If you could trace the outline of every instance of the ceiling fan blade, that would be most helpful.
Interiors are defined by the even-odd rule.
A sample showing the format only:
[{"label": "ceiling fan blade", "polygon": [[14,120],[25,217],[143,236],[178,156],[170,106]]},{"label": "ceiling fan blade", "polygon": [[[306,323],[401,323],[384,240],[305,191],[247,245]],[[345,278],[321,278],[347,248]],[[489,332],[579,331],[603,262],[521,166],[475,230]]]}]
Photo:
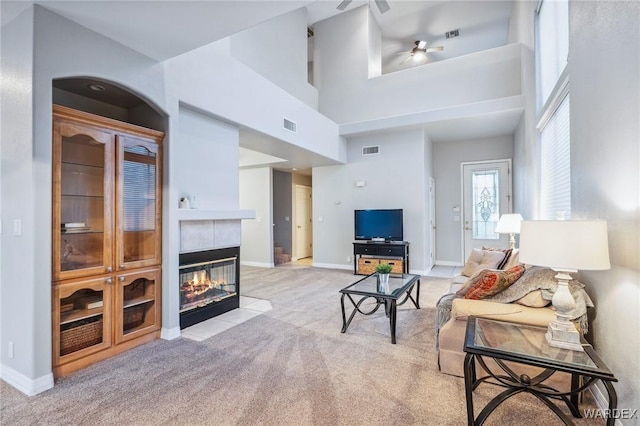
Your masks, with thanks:
[{"label": "ceiling fan blade", "polygon": [[410,54],[413,52],[409,51],[405,51],[396,53],[398,55]]},{"label": "ceiling fan blade", "polygon": [[435,47],[431,47],[426,49],[426,53],[434,52],[439,51],[443,51],[444,49],[444,47],[442,46],[439,46]]},{"label": "ceiling fan blade", "polygon": [[409,60],[413,57],[413,55],[409,55],[409,56],[400,62],[400,64],[403,64]]},{"label": "ceiling fan blade", "polygon": [[338,10],[344,11],[348,6],[351,2],[353,0],[343,0],[337,7]]},{"label": "ceiling fan blade", "polygon": [[427,41],[417,41],[416,44],[418,48],[419,49],[423,49],[425,48],[427,43],[425,42]]},{"label": "ceiling fan blade", "polygon": [[375,2],[381,14],[383,14],[391,9],[387,1],[385,0],[375,0]]}]

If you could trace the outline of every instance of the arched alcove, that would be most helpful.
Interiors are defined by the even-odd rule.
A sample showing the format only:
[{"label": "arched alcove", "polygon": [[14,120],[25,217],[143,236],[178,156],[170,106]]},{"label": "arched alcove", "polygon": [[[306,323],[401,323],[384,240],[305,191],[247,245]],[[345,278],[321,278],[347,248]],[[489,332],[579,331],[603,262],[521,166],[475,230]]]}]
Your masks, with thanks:
[{"label": "arched alcove", "polygon": [[164,116],[158,112],[154,105],[139,95],[113,82],[91,77],[72,77],[52,80],[52,103],[60,105],[152,129],[166,132],[166,121]]}]

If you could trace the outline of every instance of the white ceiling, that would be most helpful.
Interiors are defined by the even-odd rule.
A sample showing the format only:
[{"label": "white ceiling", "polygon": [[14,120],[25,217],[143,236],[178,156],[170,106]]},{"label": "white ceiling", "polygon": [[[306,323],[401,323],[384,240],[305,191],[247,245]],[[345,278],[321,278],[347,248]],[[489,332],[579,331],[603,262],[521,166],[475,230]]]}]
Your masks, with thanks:
[{"label": "white ceiling", "polygon": [[[90,0],[61,1],[57,0],[17,1],[2,0],[0,14],[4,25],[32,4],[36,3],[79,24],[102,34],[155,60],[167,59],[221,39],[275,17],[302,7],[307,7],[309,25],[340,13],[336,8],[341,0],[306,1],[302,0],[174,0],[166,1],[124,0],[120,1]],[[380,25],[383,38],[383,72],[391,72],[402,67],[413,66],[412,61],[400,62],[406,57],[397,53],[410,50],[415,40],[424,39],[431,45],[444,46],[444,52],[430,54],[431,60],[436,61],[506,44],[512,1],[455,0],[441,1],[389,0],[391,10],[381,15],[375,6],[368,1],[354,0],[346,10],[369,5],[375,18]],[[245,151],[242,155],[243,164],[247,166],[253,157],[254,163],[304,168],[325,164],[326,159],[292,145],[244,129],[241,133],[241,146],[272,156],[257,156]],[[503,120],[470,119],[463,121],[433,123],[425,127],[435,141],[464,140],[481,133],[485,137],[514,132],[517,121],[512,114],[507,114]],[[460,37],[445,40],[444,32],[460,28]]]}]

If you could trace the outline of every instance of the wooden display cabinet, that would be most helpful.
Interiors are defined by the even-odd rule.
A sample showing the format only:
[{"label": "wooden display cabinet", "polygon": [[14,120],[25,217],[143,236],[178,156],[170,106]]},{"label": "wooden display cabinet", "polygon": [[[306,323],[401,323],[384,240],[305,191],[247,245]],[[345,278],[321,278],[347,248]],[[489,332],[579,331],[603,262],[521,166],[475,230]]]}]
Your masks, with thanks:
[{"label": "wooden display cabinet", "polygon": [[[53,353],[54,375],[60,376],[160,336],[161,257],[161,195],[162,175],[161,144],[164,133],[60,106],[53,105],[53,202],[52,262],[53,292]],[[133,298],[134,290],[143,293]]]}]

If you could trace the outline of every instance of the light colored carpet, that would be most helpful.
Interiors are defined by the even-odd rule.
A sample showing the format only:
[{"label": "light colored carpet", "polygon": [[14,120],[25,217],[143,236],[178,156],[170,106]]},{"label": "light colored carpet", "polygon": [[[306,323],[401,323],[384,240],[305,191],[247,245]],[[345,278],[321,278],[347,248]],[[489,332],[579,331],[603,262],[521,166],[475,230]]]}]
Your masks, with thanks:
[{"label": "light colored carpet", "polygon": [[[0,423],[4,425],[207,425],[408,425],[462,425],[467,422],[463,379],[438,373],[434,337],[434,305],[449,285],[447,280],[422,278],[421,309],[416,311],[409,302],[398,309],[397,345],[390,344],[388,320],[382,311],[367,317],[358,314],[345,334],[341,334],[340,289],[359,278],[348,272],[315,268],[298,269],[282,268],[267,269],[242,267],[241,294],[272,301],[272,310],[202,342],[182,338],[171,341],[158,340],[87,368],[57,381],[55,388],[33,397],[25,396],[5,383],[0,383],[1,399]],[[548,425],[563,424],[549,410],[531,396],[519,395],[507,401],[490,416],[486,424],[493,425],[535,423]],[[477,389],[476,405],[478,409],[501,389],[486,384]]]}]

